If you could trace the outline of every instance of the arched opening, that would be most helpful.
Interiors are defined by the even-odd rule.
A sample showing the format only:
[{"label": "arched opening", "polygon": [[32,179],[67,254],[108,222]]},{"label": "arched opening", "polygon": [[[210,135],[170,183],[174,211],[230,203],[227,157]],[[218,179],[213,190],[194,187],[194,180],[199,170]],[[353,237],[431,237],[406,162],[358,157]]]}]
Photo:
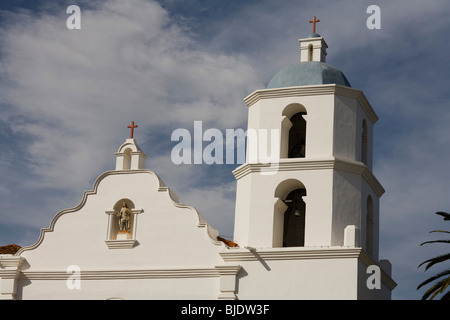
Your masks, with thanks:
[{"label": "arched opening", "polygon": [[361,161],[365,164],[367,165],[368,155],[368,130],[366,120],[363,120],[362,129],[361,156]]},{"label": "arched opening", "polygon": [[306,121],[303,116],[306,115],[306,112],[299,112],[292,116],[290,120],[292,124],[292,126],[289,132],[288,157],[289,158],[304,158],[306,153]]},{"label": "arched opening", "polygon": [[371,196],[369,195],[367,199],[366,208],[366,252],[371,256],[373,255],[374,237],[374,222],[373,201]]},{"label": "arched opening", "polygon": [[133,151],[129,148],[127,148],[124,152],[123,166],[123,170],[127,170],[131,169],[131,151]]},{"label": "arched opening", "polygon": [[134,235],[134,223],[135,217],[132,212],[135,208],[134,203],[130,200],[125,198],[116,202],[113,208],[113,215],[111,221],[111,226],[110,239],[115,240],[120,233],[125,233],[130,235]]},{"label": "arched opening", "polygon": [[305,226],[306,208],[306,204],[303,199],[304,196],[306,196],[306,189],[297,189],[292,191],[291,191],[284,202],[288,207],[284,214],[283,239],[283,247],[300,247],[304,246],[305,240]]},{"label": "arched opening", "polygon": [[308,61],[313,61],[313,45],[311,44],[309,44],[308,49]]},{"label": "arched opening", "polygon": [[277,187],[274,194],[276,201],[274,208],[274,227],[273,232],[274,236],[273,241],[273,247],[299,247],[305,245],[306,211],[306,188],[303,183],[296,179],[288,179],[281,182]]},{"label": "arched opening", "polygon": [[306,156],[306,133],[307,111],[303,105],[296,103],[292,103],[285,107],[282,113],[283,119],[281,127],[282,131],[281,137],[280,154],[280,158],[301,158]]}]

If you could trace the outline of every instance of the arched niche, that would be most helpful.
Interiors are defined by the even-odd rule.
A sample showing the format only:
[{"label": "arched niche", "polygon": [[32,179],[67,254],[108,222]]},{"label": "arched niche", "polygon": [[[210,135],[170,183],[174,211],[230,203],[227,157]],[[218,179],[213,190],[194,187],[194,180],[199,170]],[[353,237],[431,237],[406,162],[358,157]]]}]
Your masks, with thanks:
[{"label": "arched niche", "polygon": [[367,124],[365,118],[362,123],[362,128],[361,147],[361,162],[363,162],[366,166],[368,163],[368,129]]},{"label": "arched niche", "polygon": [[[108,211],[105,213],[109,214],[108,240],[120,240],[133,239],[135,235],[136,215],[135,205],[130,199],[124,198],[117,201],[114,205],[112,211]],[[122,215],[121,212],[127,213]]]},{"label": "arched niche", "polygon": [[307,114],[307,111],[305,107],[301,104],[297,103],[292,103],[294,104],[290,104],[283,109],[282,115],[290,119],[293,116],[298,113],[303,113]]},{"label": "arched niche", "polygon": [[305,239],[305,232],[306,204],[303,198],[306,196],[306,189],[297,189],[290,192],[286,198],[285,203],[288,207],[284,214],[283,239],[283,247],[303,247]]},{"label": "arched niche", "polygon": [[309,44],[308,47],[308,59],[309,63],[311,61],[313,61],[313,53],[314,49],[312,44]]},{"label": "arched niche", "polygon": [[301,181],[294,179],[288,179],[279,184],[276,189],[275,192],[276,203],[274,209],[274,228],[273,232],[274,236],[273,243],[273,247],[300,247],[304,246],[305,240],[306,206],[305,197],[306,199],[306,189]]},{"label": "arched niche", "polygon": [[374,250],[374,209],[373,200],[370,194],[367,198],[366,205],[366,252],[371,256],[373,256]]},{"label": "arched niche", "polygon": [[[137,244],[136,235],[138,215],[142,213],[143,209],[135,209],[135,204],[130,199],[124,198],[115,203],[112,211],[105,211],[108,216],[107,238],[105,242],[109,249],[132,249]],[[126,217],[126,219],[122,218]]]},{"label": "arched niche", "polygon": [[286,199],[290,192],[296,189],[306,189],[303,183],[300,181],[296,179],[287,179],[280,183],[276,188],[274,194],[275,197],[280,199],[282,201]]},{"label": "arched niche", "polygon": [[128,148],[124,150],[123,168],[123,170],[130,170],[131,168],[131,154],[132,150],[129,148]]},{"label": "arched niche", "polygon": [[119,149],[116,153],[116,170],[130,170],[145,169],[145,162],[147,157],[137,145],[135,139],[127,139],[126,142],[121,145]]},{"label": "arched niche", "polygon": [[307,112],[305,106],[295,103],[287,106],[283,111],[282,115],[283,115],[281,143],[280,156],[282,158],[304,158],[306,155],[306,130],[307,124],[306,120]]}]

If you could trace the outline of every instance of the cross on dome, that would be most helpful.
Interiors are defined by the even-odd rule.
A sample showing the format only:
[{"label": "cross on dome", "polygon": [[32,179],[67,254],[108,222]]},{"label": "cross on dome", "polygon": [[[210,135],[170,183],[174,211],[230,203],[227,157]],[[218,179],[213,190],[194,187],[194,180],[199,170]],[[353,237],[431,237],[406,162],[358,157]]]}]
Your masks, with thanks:
[{"label": "cross on dome", "polygon": [[316,16],[314,16],[314,19],[309,21],[311,23],[313,23],[313,33],[316,33],[316,23],[320,22],[320,20],[316,19]]},{"label": "cross on dome", "polygon": [[138,127],[138,125],[135,125],[134,121],[132,121],[131,125],[130,125],[127,127],[131,129],[131,133],[130,138],[133,139],[134,135],[134,129]]}]

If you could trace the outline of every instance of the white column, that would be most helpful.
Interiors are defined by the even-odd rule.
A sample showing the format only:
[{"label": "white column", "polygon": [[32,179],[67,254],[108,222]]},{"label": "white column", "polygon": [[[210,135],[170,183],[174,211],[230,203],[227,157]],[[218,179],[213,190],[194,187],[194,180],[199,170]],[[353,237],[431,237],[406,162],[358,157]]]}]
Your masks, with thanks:
[{"label": "white column", "polygon": [[0,300],[14,300],[17,290],[17,281],[19,277],[20,271],[20,267],[25,259],[23,257],[10,255],[0,255]]},{"label": "white column", "polygon": [[225,300],[237,300],[236,291],[236,284],[237,278],[236,280],[237,275],[242,268],[240,265],[225,265],[223,266],[215,266],[216,270],[219,272],[220,278],[220,293],[218,299]]}]

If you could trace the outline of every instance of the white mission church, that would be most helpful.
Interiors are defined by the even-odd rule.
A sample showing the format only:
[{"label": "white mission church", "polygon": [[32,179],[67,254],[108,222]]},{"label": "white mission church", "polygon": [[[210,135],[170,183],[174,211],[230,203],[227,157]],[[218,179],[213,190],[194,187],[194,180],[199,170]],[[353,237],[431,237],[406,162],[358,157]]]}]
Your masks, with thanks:
[{"label": "white mission church", "polygon": [[[245,99],[248,109],[248,129],[280,130],[280,143],[276,143],[277,167],[270,165],[258,158],[246,162],[233,172],[237,181],[234,235],[233,241],[223,239],[192,206],[179,203],[178,198],[152,170],[145,168],[146,157],[132,136],[117,149],[115,169],[104,173],[95,181],[92,191],[85,192],[81,202],[77,207],[60,211],[42,231],[36,243],[28,247],[7,246],[0,248],[0,299],[229,299],[233,300],[282,299],[389,299],[396,284],[391,277],[391,263],[379,259],[379,200],[385,191],[372,172],[372,153],[373,127],[378,118],[362,91],[354,89],[341,71],[326,63],[327,45],[323,38],[315,32],[308,37],[300,40],[301,56],[300,61],[281,70],[270,81],[267,88],[255,91]],[[248,146],[253,145],[255,137],[248,136]]]}]

